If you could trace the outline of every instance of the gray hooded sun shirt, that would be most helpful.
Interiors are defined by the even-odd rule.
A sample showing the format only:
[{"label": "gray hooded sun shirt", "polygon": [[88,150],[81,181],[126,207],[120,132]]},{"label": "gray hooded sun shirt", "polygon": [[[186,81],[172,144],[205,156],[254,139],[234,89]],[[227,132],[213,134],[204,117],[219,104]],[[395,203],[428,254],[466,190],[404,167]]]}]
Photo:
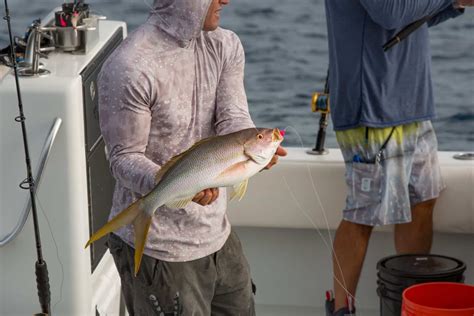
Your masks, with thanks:
[{"label": "gray hooded sun shirt", "polygon": [[[212,136],[226,134],[254,126],[249,114],[243,80],[245,59],[243,48],[238,37],[233,32],[220,28],[209,32],[201,31],[211,0],[156,0],[147,22],[131,34],[104,64],[98,81],[101,130],[108,150],[111,172],[117,181],[110,218],[114,216],[154,188],[156,174],[168,160],[184,151],[201,139]],[[158,208],[153,218],[144,252],[149,256],[166,261],[189,261],[204,257],[220,249],[230,233],[230,226],[226,214],[227,201],[225,191],[221,188],[219,198],[207,207],[192,202],[185,209]],[[133,227],[128,225],[114,232],[129,244],[133,246],[134,236]]]}]

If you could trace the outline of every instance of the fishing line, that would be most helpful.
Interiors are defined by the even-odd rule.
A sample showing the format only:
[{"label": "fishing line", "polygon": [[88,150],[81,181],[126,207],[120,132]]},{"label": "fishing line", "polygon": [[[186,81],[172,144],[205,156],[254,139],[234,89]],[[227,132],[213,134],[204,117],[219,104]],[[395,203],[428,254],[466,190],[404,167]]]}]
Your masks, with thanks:
[{"label": "fishing line", "polygon": [[[299,209],[311,223],[315,228],[326,246],[327,250],[331,252],[333,252],[332,248],[324,237],[320,230],[309,215],[301,206],[297,200],[287,181],[285,176],[282,177],[295,203]],[[344,277],[343,280],[344,284],[337,278],[334,275],[334,278],[339,285],[347,292],[345,293],[349,293],[347,289],[346,289]],[[340,267],[338,263],[339,268],[340,270]]]},{"label": "fishing line", "polygon": [[44,211],[40,200],[37,194],[35,193],[36,198],[39,206],[39,208],[45,218],[46,221],[56,250],[56,255],[61,268],[61,279],[60,286],[59,301],[55,302],[51,310],[52,313],[55,308],[62,300],[63,287],[64,279],[64,266],[62,260],[60,259],[59,252],[59,248],[55,238],[53,232],[49,219]]},{"label": "fishing line", "polygon": [[[309,164],[305,163],[311,182],[313,190],[322,212],[325,222],[328,233],[328,237],[331,243],[330,247],[325,239],[319,229],[297,201],[288,184],[284,175],[283,178],[290,192],[292,197],[300,210],[309,219],[313,226],[318,232],[326,246],[331,253],[333,255],[340,273],[342,277],[342,283],[335,275],[333,276],[337,283],[343,288],[347,295],[353,299],[356,304],[357,302],[356,298],[347,290],[346,283],[339,260],[334,250],[332,236],[331,238],[329,223],[327,218],[325,209],[322,203],[320,196],[317,191],[314,180],[312,176]],[[304,144],[301,136],[294,126],[289,125],[283,130],[286,131],[289,127],[294,131],[300,142],[302,150],[305,148]]]},{"label": "fishing line", "polygon": [[150,4],[148,0],[143,0],[143,1],[149,8],[150,9],[153,11],[154,9],[152,4]]},{"label": "fishing line", "polygon": [[[311,182],[312,186],[313,192],[316,196],[316,198],[321,208],[322,212],[328,232],[328,237],[332,244],[333,241],[330,232],[329,222],[328,222],[325,209],[323,205],[320,197],[317,191],[311,172],[309,164],[305,163]],[[291,128],[295,133],[300,141],[301,147],[303,149],[305,148],[303,143],[302,138],[296,129],[292,126],[287,126],[285,129]],[[319,229],[320,228],[316,227],[315,228],[319,230]]]}]

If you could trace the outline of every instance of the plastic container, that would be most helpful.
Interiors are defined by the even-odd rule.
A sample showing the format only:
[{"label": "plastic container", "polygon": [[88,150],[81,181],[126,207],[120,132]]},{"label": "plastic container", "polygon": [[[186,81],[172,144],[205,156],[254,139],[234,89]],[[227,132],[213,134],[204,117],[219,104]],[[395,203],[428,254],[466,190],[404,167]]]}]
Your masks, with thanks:
[{"label": "plastic container", "polygon": [[470,316],[474,315],[474,286],[465,284],[445,282],[434,282],[415,285],[410,287],[403,292],[402,316]]},{"label": "plastic container", "polygon": [[402,307],[402,294],[404,290],[413,285],[430,282],[450,282],[461,283],[465,280],[463,274],[466,268],[465,264],[461,261],[457,259],[439,255],[397,255],[381,259],[377,265],[378,275],[377,286],[378,284],[377,293],[380,298],[380,316],[400,316]]}]

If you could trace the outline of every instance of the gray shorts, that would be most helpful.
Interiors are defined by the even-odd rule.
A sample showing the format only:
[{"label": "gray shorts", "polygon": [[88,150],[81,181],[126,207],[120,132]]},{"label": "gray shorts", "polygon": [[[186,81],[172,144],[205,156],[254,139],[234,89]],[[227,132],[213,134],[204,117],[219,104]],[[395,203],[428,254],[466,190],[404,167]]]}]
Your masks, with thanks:
[{"label": "gray shorts", "polygon": [[[411,221],[411,208],[421,202],[437,198],[444,187],[437,155],[437,139],[430,120],[397,126],[389,139],[392,128],[371,128],[361,127],[349,130],[336,132],[337,139],[343,154],[346,166],[346,180],[348,191],[343,218],[348,221],[371,226],[406,223]],[[387,139],[389,140],[383,154],[383,159],[378,163],[374,161],[377,154]]]},{"label": "gray shorts", "polygon": [[225,244],[218,252],[197,260],[186,262],[166,262],[144,255],[141,264],[137,277],[133,276],[134,249],[121,240],[118,236],[111,234],[108,241],[110,250],[121,278],[123,298],[128,311],[131,316],[150,316],[154,315],[163,316],[189,316],[193,315],[206,316],[210,315],[217,316],[255,316],[254,297],[255,289],[250,277],[250,268],[244,256],[240,242],[236,234],[232,231]]}]

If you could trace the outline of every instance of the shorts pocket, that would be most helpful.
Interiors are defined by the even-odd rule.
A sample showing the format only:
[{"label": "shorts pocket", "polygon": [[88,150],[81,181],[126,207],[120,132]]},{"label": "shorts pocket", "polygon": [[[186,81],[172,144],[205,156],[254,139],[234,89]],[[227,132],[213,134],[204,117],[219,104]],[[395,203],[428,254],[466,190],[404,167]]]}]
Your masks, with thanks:
[{"label": "shorts pocket", "polygon": [[147,277],[141,276],[137,276],[134,281],[135,288],[134,291],[134,306],[136,315],[142,315],[146,316],[151,315],[183,315],[183,307],[180,295],[178,291],[174,285],[162,276],[163,262],[157,260],[157,264],[149,272]]},{"label": "shorts pocket", "polygon": [[371,205],[381,203],[383,179],[385,175],[381,164],[376,162],[374,163],[352,162],[347,164],[346,182],[348,186],[348,194],[346,202],[346,211],[349,210],[357,209]]},{"label": "shorts pocket", "polygon": [[134,295],[135,311],[136,315],[142,315],[146,316],[151,315],[183,315],[183,306],[179,292],[172,284],[167,284],[160,279],[154,280],[151,285],[145,283],[139,278],[135,280],[135,290]]}]

